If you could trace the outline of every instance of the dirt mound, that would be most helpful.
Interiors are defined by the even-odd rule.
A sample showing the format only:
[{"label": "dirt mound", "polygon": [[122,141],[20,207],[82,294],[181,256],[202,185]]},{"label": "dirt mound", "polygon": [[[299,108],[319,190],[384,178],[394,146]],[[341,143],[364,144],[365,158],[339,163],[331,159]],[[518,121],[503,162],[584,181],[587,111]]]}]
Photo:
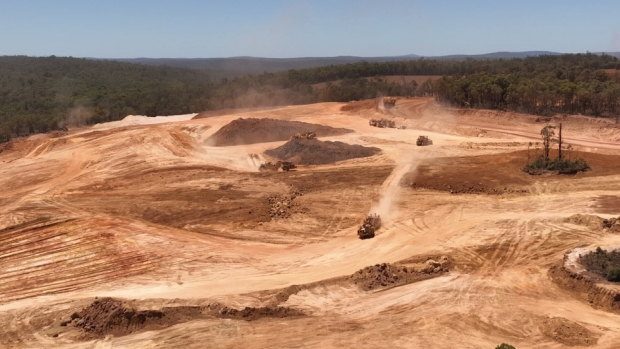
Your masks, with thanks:
[{"label": "dirt mound", "polygon": [[351,275],[350,280],[357,286],[366,291],[382,288],[398,286],[428,279],[443,274],[449,270],[449,261],[446,256],[442,256],[438,261],[431,259],[426,260],[425,262],[411,265],[382,263],[364,268]]},{"label": "dirt mound", "polygon": [[88,306],[79,312],[71,315],[70,320],[62,322],[60,326],[65,326],[69,325],[79,328],[89,335],[94,336],[102,336],[110,334],[117,335],[123,335],[127,334],[150,327],[166,327],[183,321],[186,319],[200,315],[201,311],[201,307],[182,307],[164,308],[161,310],[138,310],[126,307],[121,301],[111,298],[103,298],[96,300]]},{"label": "dirt mound", "polygon": [[265,151],[265,154],[284,160],[305,165],[313,165],[333,163],[338,161],[371,156],[380,152],[380,148],[370,147],[366,147],[359,145],[352,145],[342,142],[320,141],[316,139],[291,139],[290,141],[277,148]]},{"label": "dirt mound", "polygon": [[605,219],[595,215],[580,214],[576,214],[566,218],[565,221],[571,223],[585,226],[592,230],[607,229],[611,232],[620,232],[620,217],[614,218]]},{"label": "dirt mound", "polygon": [[76,327],[84,332],[86,338],[96,338],[111,335],[120,336],[140,331],[165,328],[180,323],[200,318],[217,318],[236,319],[250,321],[262,318],[278,318],[304,316],[303,312],[291,308],[278,306],[262,307],[246,307],[242,309],[236,309],[217,303],[210,304],[204,307],[198,306],[186,306],[164,307],[159,310],[137,310],[114,298],[102,298],[96,300],[79,312],[73,313],[68,320],[61,322],[60,325]]},{"label": "dirt mound", "polygon": [[302,212],[303,210],[295,200],[298,197],[304,195],[301,191],[293,189],[289,193],[283,194],[276,194],[269,196],[267,200],[269,207],[269,214],[271,218],[287,218],[291,216],[291,214],[298,212]]},{"label": "dirt mound", "polygon": [[227,146],[279,141],[287,140],[294,135],[309,132],[314,132],[318,136],[331,136],[340,135],[352,132],[352,130],[343,128],[334,128],[327,126],[296,121],[292,121],[272,119],[241,118],[233,121],[221,128],[208,139],[214,146]]},{"label": "dirt mound", "polygon": [[274,318],[297,317],[306,315],[302,312],[291,308],[278,306],[270,307],[246,307],[240,310],[217,304],[209,306],[210,310],[216,312],[216,316],[221,318],[236,319],[251,321],[263,318]]},{"label": "dirt mound", "polygon": [[543,319],[540,329],[543,334],[549,338],[559,343],[570,346],[590,346],[596,344],[600,336],[589,330],[581,325],[563,318],[557,317]]}]

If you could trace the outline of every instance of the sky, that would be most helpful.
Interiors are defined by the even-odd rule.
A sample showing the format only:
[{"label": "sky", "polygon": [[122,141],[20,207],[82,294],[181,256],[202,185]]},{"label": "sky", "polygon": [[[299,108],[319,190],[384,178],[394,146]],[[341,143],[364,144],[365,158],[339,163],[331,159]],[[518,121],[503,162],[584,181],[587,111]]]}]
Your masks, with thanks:
[{"label": "sky", "polygon": [[424,0],[374,0],[288,0],[223,1],[197,0],[0,0],[0,55],[63,56],[108,58],[197,58],[243,56],[272,57],[363,56],[476,54],[500,51],[520,51],[541,50],[571,53],[580,52],[620,52],[620,0],[512,0]]}]

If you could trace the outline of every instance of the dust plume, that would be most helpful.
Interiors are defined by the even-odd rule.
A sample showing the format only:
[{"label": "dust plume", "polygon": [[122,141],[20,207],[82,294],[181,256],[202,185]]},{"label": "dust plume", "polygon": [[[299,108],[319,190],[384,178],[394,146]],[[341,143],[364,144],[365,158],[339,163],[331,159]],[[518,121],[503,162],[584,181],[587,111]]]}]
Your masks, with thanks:
[{"label": "dust plume", "polygon": [[416,171],[421,159],[419,154],[414,153],[414,155],[408,158],[405,158],[402,162],[397,165],[382,185],[381,190],[381,196],[378,202],[371,207],[370,213],[376,213],[380,215],[383,220],[387,221],[392,219],[396,216],[396,212],[393,208],[396,200],[401,189],[400,187],[400,183],[403,177],[412,171]]}]

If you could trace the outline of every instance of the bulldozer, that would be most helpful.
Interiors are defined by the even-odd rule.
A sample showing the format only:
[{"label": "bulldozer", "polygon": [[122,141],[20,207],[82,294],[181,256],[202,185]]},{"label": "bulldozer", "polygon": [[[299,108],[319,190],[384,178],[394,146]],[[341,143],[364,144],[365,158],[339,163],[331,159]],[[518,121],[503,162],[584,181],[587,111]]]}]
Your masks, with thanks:
[{"label": "bulldozer", "polygon": [[363,240],[366,239],[374,238],[376,232],[381,226],[381,217],[377,214],[368,215],[357,232],[359,238]]},{"label": "bulldozer", "polygon": [[369,120],[369,125],[374,127],[383,128],[395,128],[396,126],[394,121],[393,120],[385,119],[373,119]]},{"label": "bulldozer", "polygon": [[291,170],[296,168],[296,165],[291,162],[285,161],[279,161],[275,163],[269,162],[268,162],[261,164],[259,168],[259,171],[264,172],[276,172],[280,170],[287,172]]},{"label": "bulldozer", "polygon": [[422,136],[424,135],[417,137],[416,145],[419,146],[423,146],[432,145],[433,143],[431,139],[426,136]]}]

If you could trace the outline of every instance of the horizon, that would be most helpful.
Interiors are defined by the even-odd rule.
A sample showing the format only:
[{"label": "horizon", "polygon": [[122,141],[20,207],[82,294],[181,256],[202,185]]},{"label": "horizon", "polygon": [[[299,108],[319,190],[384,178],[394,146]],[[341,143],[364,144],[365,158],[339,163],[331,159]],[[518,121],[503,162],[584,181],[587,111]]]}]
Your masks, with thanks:
[{"label": "horizon", "polygon": [[148,57],[144,56],[126,57],[101,57],[83,56],[57,55],[53,54],[49,55],[4,54],[0,54],[0,57],[18,57],[45,58],[52,57],[102,60],[137,60],[141,59],[148,60],[198,60],[211,59],[215,60],[220,59],[256,59],[279,60],[308,59],[339,58],[369,58],[373,59],[380,58],[425,58],[432,59],[456,56],[457,57],[461,56],[470,57],[491,55],[498,54],[515,54],[536,53],[558,55],[600,54],[605,54],[615,56],[620,54],[620,51],[597,51],[569,52],[560,52],[543,50],[507,51],[504,50],[500,51],[475,53],[459,53],[457,52],[449,54],[435,56],[411,53],[409,54],[384,56],[366,56],[344,55],[316,56],[273,57],[257,56],[229,56],[207,57],[184,57],[180,56],[176,57]]},{"label": "horizon", "polygon": [[395,57],[415,54],[426,57],[453,55],[476,55],[500,52],[548,51],[561,53],[620,52],[620,25],[614,15],[620,12],[620,4],[612,1],[582,4],[572,4],[554,0],[542,3],[529,0],[516,3],[498,3],[488,0],[478,0],[465,4],[455,1],[433,2],[391,0],[378,5],[370,1],[298,1],[293,3],[277,0],[256,3],[248,1],[208,3],[192,0],[171,4],[161,1],[136,0],[130,3],[112,4],[89,1],[61,0],[52,3],[37,0],[16,4],[0,0],[0,40],[0,55],[57,56],[110,59],[127,58],[168,58],[172,59],[254,57],[259,58],[374,57]]}]

